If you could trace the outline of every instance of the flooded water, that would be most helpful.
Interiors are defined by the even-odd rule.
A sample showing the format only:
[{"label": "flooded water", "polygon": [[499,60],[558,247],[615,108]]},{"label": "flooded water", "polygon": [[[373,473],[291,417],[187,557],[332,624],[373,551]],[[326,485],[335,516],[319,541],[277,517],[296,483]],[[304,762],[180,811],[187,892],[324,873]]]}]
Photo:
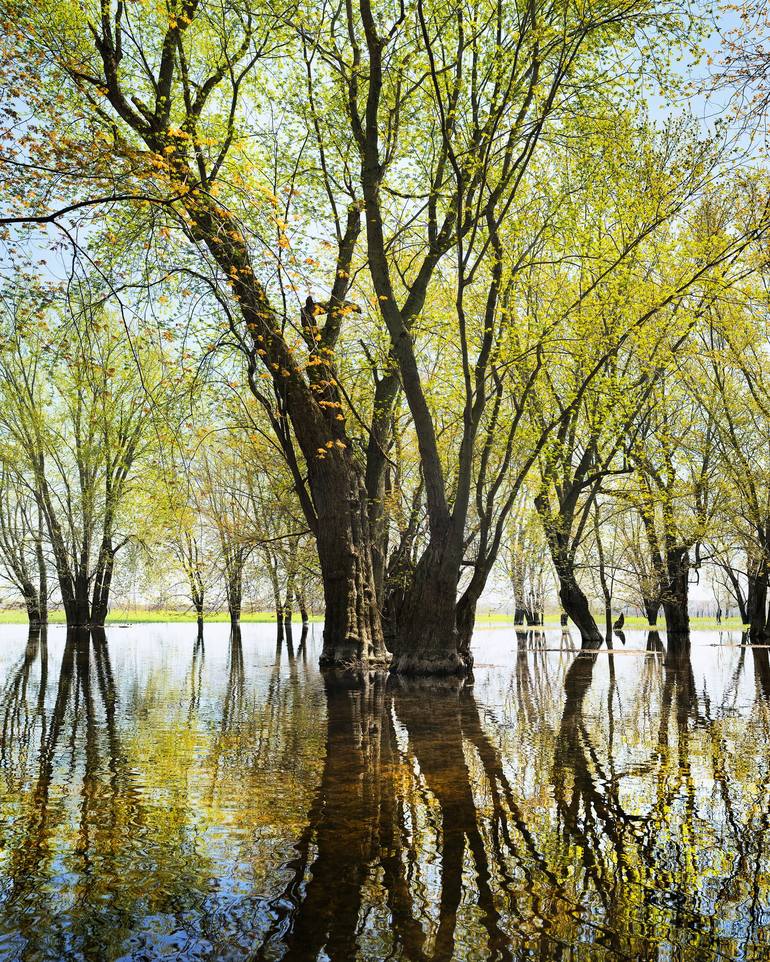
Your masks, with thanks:
[{"label": "flooded water", "polygon": [[477,632],[475,685],[435,687],[389,679],[323,678],[316,669],[321,632],[277,649],[272,626],[245,625],[240,638],[230,638],[228,625],[211,625],[199,641],[194,625],[110,627],[105,634],[68,639],[63,628],[28,640],[25,628],[3,627],[0,642],[0,960],[437,960],[770,959],[770,665],[767,648],[746,648],[730,633],[694,633],[690,651],[665,653],[666,639],[630,631],[613,654],[580,655],[560,630],[517,635],[513,628]]}]

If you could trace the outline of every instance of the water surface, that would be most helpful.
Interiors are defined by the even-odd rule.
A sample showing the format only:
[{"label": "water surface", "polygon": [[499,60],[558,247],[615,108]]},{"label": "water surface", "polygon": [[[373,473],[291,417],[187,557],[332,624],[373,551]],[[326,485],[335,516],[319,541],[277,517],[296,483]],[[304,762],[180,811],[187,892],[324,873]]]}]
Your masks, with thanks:
[{"label": "water surface", "polygon": [[41,638],[9,625],[0,634],[0,960],[434,960],[770,959],[770,663],[767,649],[741,646],[738,634],[694,632],[690,650],[666,650],[666,638],[629,631],[611,652],[584,656],[560,630],[526,633],[503,628],[477,631],[475,685],[434,687],[380,676],[323,678],[316,668],[321,632],[277,646],[272,626],[248,625],[234,638],[226,625],[208,625],[202,640],[193,625],[144,625],[75,637],[54,626]]}]

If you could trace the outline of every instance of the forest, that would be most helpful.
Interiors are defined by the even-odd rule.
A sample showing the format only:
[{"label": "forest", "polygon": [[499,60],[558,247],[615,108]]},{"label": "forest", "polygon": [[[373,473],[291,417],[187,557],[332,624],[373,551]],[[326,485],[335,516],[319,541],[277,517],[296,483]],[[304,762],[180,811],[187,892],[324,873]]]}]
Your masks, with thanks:
[{"label": "forest", "polygon": [[565,613],[587,647],[598,646],[621,609],[663,619],[670,638],[688,637],[690,585],[710,584],[718,611],[733,612],[757,639],[766,637],[770,519],[767,288],[768,177],[762,156],[766,69],[762,5],[715,15],[688,3],[635,0],[501,4],[493,0],[332,3],[44,0],[35,4],[2,3],[2,340],[0,344],[0,552],[7,605],[25,605],[31,623],[45,622],[49,607],[63,608],[68,626],[102,626],[115,592],[163,607],[226,607],[236,623],[245,597],[284,620],[296,611],[324,614],[322,666],[384,667],[406,674],[464,674],[472,668],[471,641],[480,600],[497,583],[522,623],[541,624],[545,606]]},{"label": "forest", "polygon": [[770,487],[770,8],[765,0],[106,0],[0,0],[0,962],[693,962],[770,959]]}]

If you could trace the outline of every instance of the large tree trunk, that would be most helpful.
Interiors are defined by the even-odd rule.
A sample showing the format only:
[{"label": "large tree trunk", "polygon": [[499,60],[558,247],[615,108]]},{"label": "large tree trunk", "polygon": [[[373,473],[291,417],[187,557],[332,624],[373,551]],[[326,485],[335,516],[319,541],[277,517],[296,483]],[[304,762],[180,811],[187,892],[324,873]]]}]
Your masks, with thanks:
[{"label": "large tree trunk", "polygon": [[568,616],[580,631],[582,647],[588,649],[598,648],[601,644],[603,639],[592,613],[586,596],[578,584],[573,571],[569,566],[562,565],[557,569],[560,585],[559,596],[562,607]]},{"label": "large tree trunk", "polygon": [[30,626],[35,626],[39,625],[45,620],[42,614],[40,597],[37,589],[33,583],[28,579],[24,579],[21,585],[21,589],[24,600]]},{"label": "large tree trunk", "polygon": [[651,599],[645,598],[643,601],[643,605],[647,619],[648,625],[653,628],[657,625],[658,615],[660,607],[660,601],[657,599]]},{"label": "large tree trunk", "polygon": [[[335,334],[341,317],[330,308],[330,320],[322,333],[316,325],[313,302],[302,316],[303,330],[317,364],[304,365],[280,334],[282,325],[253,270],[244,239],[234,231],[232,219],[210,199],[198,195],[188,198],[197,236],[205,243],[222,269],[232,278],[232,286],[256,352],[270,371],[276,393],[287,414],[307,467],[307,488],[298,471],[294,472],[298,495],[309,526],[315,534],[325,596],[325,619],[320,667],[373,667],[386,665],[390,659],[384,641],[376,592],[364,472],[357,463],[346,428],[333,360]],[[359,228],[360,211],[351,209],[346,240],[352,251]],[[347,283],[331,300],[338,307],[347,290]],[[288,453],[293,441],[283,436],[282,445]],[[258,385],[250,379],[253,392],[260,398]],[[189,175],[185,165],[181,166],[182,181]]]},{"label": "large tree trunk", "polygon": [[353,461],[352,454],[347,450],[316,461],[310,465],[309,478],[318,520],[317,545],[325,597],[325,613],[321,667],[384,667],[391,661],[384,640],[377,601],[371,551],[367,498],[363,480]]},{"label": "large tree trunk", "polygon": [[[462,645],[456,617],[457,603],[457,583],[462,553],[461,539],[450,529],[444,537],[432,538],[416,566],[413,580],[406,593],[399,617],[399,629],[395,641],[393,670],[400,673],[418,675],[464,675],[472,668],[472,660],[467,645]],[[475,602],[468,613],[471,630],[475,613]]]},{"label": "large tree trunk", "polygon": [[667,584],[662,595],[662,601],[666,623],[667,636],[688,636],[690,629],[688,605],[689,591],[688,581],[689,571],[689,550],[684,547],[668,548],[666,559]]},{"label": "large tree trunk", "polygon": [[91,620],[90,600],[87,576],[82,572],[78,572],[70,584],[62,585],[62,596],[67,626],[71,628],[81,628],[90,626]]}]

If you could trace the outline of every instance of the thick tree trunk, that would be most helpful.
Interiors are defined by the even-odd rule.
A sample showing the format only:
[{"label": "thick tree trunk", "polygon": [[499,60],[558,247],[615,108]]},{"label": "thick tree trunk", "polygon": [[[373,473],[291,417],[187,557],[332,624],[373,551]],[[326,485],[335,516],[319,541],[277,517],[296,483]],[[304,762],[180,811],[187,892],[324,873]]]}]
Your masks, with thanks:
[{"label": "thick tree trunk", "polygon": [[309,477],[318,519],[317,546],[324,590],[325,612],[322,652],[320,662],[322,668],[349,667],[385,667],[391,660],[384,641],[377,602],[371,552],[367,499],[364,483],[348,450],[317,460],[310,468]]},{"label": "thick tree trunk", "polygon": [[462,554],[462,544],[455,532],[448,531],[443,538],[432,538],[417,565],[399,617],[399,630],[395,641],[393,670],[399,673],[418,675],[465,675],[472,669],[472,659],[468,646],[475,616],[475,600],[465,608],[462,627],[464,634],[462,638],[457,623],[457,582]]},{"label": "thick tree trunk", "polygon": [[648,625],[653,628],[657,625],[658,615],[660,607],[660,602],[656,599],[643,599],[643,606],[646,614]]},{"label": "thick tree trunk", "polygon": [[514,611],[514,625],[523,625],[525,622],[525,618],[527,613],[523,607],[521,607],[517,604]]},{"label": "thick tree trunk", "polygon": [[667,585],[662,595],[662,601],[666,623],[667,636],[689,636],[690,627],[688,606],[689,590],[688,580],[689,572],[689,552],[687,548],[679,547],[668,549],[666,556]]},{"label": "thick tree trunk", "polygon": [[536,592],[531,592],[528,597],[528,600],[525,606],[525,612],[526,622],[528,626],[538,626],[543,624],[544,618],[543,605]]},{"label": "thick tree trunk", "polygon": [[62,596],[67,626],[71,628],[78,628],[89,627],[91,623],[90,601],[87,577],[82,573],[78,573],[73,580],[72,586],[66,585],[68,591],[62,590]]},{"label": "thick tree trunk", "polygon": [[557,570],[559,577],[560,585],[559,596],[561,604],[568,617],[573,621],[580,633],[582,647],[588,649],[598,648],[601,644],[603,639],[595,620],[591,612],[587,598],[577,582],[573,572],[562,565],[562,571]]},{"label": "thick tree trunk", "polygon": [[35,626],[39,625],[45,620],[42,615],[40,597],[37,589],[31,581],[25,579],[21,585],[22,594],[24,599],[25,605],[30,626]]}]

